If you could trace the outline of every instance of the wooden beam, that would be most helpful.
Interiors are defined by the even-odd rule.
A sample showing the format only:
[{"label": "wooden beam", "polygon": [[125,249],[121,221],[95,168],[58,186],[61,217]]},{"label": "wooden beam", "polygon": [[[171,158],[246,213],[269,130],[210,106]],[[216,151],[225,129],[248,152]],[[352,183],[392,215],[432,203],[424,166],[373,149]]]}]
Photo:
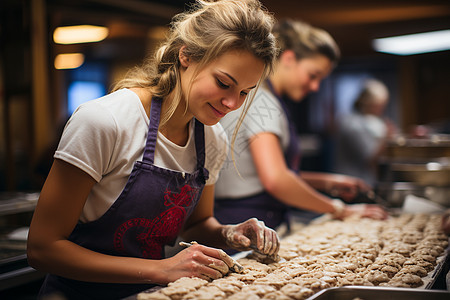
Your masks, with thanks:
[{"label": "wooden beam", "polygon": [[48,146],[52,138],[51,117],[50,111],[51,105],[49,94],[49,78],[48,69],[49,65],[48,58],[48,44],[46,20],[46,9],[45,0],[31,0],[31,27],[32,31],[31,38],[32,72],[32,97],[34,138],[33,143],[33,149],[31,149],[31,161],[34,163]]}]

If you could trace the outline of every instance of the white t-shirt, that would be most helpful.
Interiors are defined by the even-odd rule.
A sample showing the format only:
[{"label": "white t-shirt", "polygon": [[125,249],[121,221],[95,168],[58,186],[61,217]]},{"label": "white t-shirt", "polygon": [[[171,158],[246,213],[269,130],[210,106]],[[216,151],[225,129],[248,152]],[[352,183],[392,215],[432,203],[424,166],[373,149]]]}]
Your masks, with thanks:
[{"label": "white t-shirt", "polygon": [[[250,139],[254,136],[263,132],[267,132],[275,134],[280,140],[283,151],[286,150],[289,144],[289,130],[287,117],[282,108],[278,100],[265,86],[261,86],[258,90],[239,129],[234,146],[234,158],[237,169],[235,168],[230,148],[227,159],[221,171],[215,187],[215,194],[216,198],[239,198],[254,195],[264,191],[264,187],[259,178],[249,147]],[[231,142],[234,129],[244,107],[241,108],[226,115],[220,122],[228,135],[229,142]]]},{"label": "white t-shirt", "polygon": [[[57,150],[54,157],[65,161],[81,169],[97,181],[89,195],[80,218],[81,222],[86,222],[96,220],[106,212],[122,192],[130,175],[135,161],[142,159],[148,132],[149,120],[138,96],[130,90],[122,89],[98,99],[93,100],[80,105],[69,120],[65,128]],[[192,174],[196,167],[194,129],[194,119],[190,122],[189,138],[186,146],[180,146],[170,141],[158,131],[154,165],[164,168]],[[205,126],[205,167],[209,172],[209,178],[206,185],[213,185],[218,178],[218,174],[227,154],[227,137],[222,127],[219,123],[213,126]]]}]

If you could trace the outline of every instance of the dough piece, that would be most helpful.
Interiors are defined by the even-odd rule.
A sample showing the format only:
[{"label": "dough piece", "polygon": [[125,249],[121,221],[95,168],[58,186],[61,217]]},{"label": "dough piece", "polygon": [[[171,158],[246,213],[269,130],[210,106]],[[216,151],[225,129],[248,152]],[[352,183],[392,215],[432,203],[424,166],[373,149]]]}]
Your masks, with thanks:
[{"label": "dough piece", "polygon": [[227,300],[257,300],[262,299],[256,294],[252,294],[245,292],[240,291],[240,292],[234,294],[227,298]]},{"label": "dough piece", "polygon": [[[388,260],[392,261],[400,266],[404,265],[403,264],[407,259],[402,255],[398,253],[389,253],[385,255],[384,254],[384,258]],[[395,266],[397,265],[392,265]]]},{"label": "dough piece", "polygon": [[365,275],[364,279],[370,282],[376,286],[383,282],[388,282],[390,279],[387,274],[377,270],[371,270]]},{"label": "dough piece", "polygon": [[270,270],[270,267],[267,265],[259,262],[253,259],[245,258],[241,258],[243,259],[239,259],[238,261],[244,268],[249,270],[263,272],[267,274]]},{"label": "dough piece", "polygon": [[310,289],[316,292],[317,292],[323,289],[331,287],[332,286],[328,283],[323,281],[317,278],[298,277],[291,280],[290,283],[293,283]]},{"label": "dough piece", "polygon": [[273,292],[277,291],[276,290],[273,286],[269,285],[255,284],[257,283],[250,285],[243,287],[244,288],[240,291],[244,293],[255,294],[261,297],[268,293]]},{"label": "dough piece", "polygon": [[416,276],[424,277],[428,275],[428,273],[426,269],[418,265],[405,265],[401,270],[402,273],[409,274],[418,275]]},{"label": "dough piece", "polygon": [[245,284],[243,282],[231,277],[226,277],[224,278],[216,279],[211,283],[207,286],[214,286],[218,288],[222,291],[228,296],[238,292],[243,288]]},{"label": "dough piece", "polygon": [[226,296],[227,297],[225,293],[215,286],[204,286],[199,289],[195,291],[189,293],[183,297],[183,300],[215,300],[226,299]]},{"label": "dough piece", "polygon": [[431,243],[430,241],[422,241],[417,245],[416,250],[420,250],[423,249],[435,251],[435,252],[439,254],[434,256],[439,256],[444,253],[444,248],[439,245]]},{"label": "dough piece", "polygon": [[336,286],[338,282],[338,281],[336,277],[333,277],[325,275],[318,279],[321,279],[319,280],[325,282],[331,285],[332,286]]},{"label": "dough piece", "polygon": [[291,280],[291,277],[287,274],[281,271],[274,271],[276,272],[271,273],[266,276],[262,278],[259,278],[254,281],[254,284],[258,284],[269,285],[273,286],[277,288],[281,288],[283,286],[288,283],[289,280]]},{"label": "dough piece", "polygon": [[426,272],[429,272],[433,270],[434,268],[433,264],[429,262],[422,259],[416,258],[409,258],[403,265],[404,267],[408,265],[416,265],[422,267],[428,271]]},{"label": "dough piece", "polygon": [[343,274],[344,273],[348,270],[347,267],[349,266],[353,267],[353,265],[355,270],[357,265],[349,263],[346,264],[344,263],[342,264],[328,265],[323,268],[325,271],[330,272],[339,273]]},{"label": "dough piece", "polygon": [[257,271],[253,271],[245,269],[243,273],[231,273],[228,277],[236,279],[243,282],[247,284],[251,284],[252,283],[258,278],[262,278],[266,276],[267,274],[268,273]]},{"label": "dough piece", "polygon": [[275,292],[270,292],[262,296],[261,299],[266,300],[292,300],[292,298],[286,295],[280,291],[273,291]]},{"label": "dough piece", "polygon": [[309,272],[304,266],[298,265],[300,266],[291,266],[283,267],[279,270],[287,274],[292,278],[294,278],[301,275],[306,274]]},{"label": "dough piece", "polygon": [[388,275],[389,278],[392,278],[399,270],[398,268],[388,265],[381,267],[380,271]]},{"label": "dough piece", "polygon": [[173,282],[168,284],[168,286],[160,290],[160,292],[169,297],[173,299],[181,299],[184,295],[201,287],[209,283],[208,281],[195,277],[191,278],[187,277],[183,277]]},{"label": "dough piece", "polygon": [[295,299],[305,299],[311,296],[315,293],[314,291],[308,288],[303,287],[300,285],[292,283],[289,283],[280,289],[281,292],[287,296],[292,298]]},{"label": "dough piece", "polygon": [[137,295],[137,300],[171,300],[171,298],[165,295],[159,291],[150,293],[142,292]]},{"label": "dough piece", "polygon": [[419,276],[413,274],[409,274],[399,273],[391,279],[388,283],[389,286],[400,287],[407,287],[414,288],[423,285],[423,281],[422,280]]},{"label": "dough piece", "polygon": [[436,261],[436,256],[432,255],[432,253],[431,249],[427,250],[423,249],[419,250],[416,250],[411,253],[411,257],[422,259],[426,261],[430,262],[434,264]]}]

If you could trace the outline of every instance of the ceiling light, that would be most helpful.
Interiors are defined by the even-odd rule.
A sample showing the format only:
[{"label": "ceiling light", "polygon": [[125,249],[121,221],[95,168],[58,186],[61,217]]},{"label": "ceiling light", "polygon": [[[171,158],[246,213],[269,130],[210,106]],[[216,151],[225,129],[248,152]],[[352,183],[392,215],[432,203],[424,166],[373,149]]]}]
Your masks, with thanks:
[{"label": "ceiling light", "polygon": [[399,36],[375,39],[372,44],[376,51],[381,52],[399,55],[408,55],[449,50],[450,48],[450,30],[437,31]]},{"label": "ceiling light", "polygon": [[102,40],[106,38],[109,32],[108,28],[100,26],[86,25],[79,25],[77,26],[70,26],[60,27],[56,28],[53,34],[53,38],[55,43],[62,44],[73,44],[80,43],[97,42]]},{"label": "ceiling light", "polygon": [[81,53],[67,53],[63,54],[60,54],[55,57],[54,65],[55,69],[74,69],[80,67],[84,62],[84,55]]}]

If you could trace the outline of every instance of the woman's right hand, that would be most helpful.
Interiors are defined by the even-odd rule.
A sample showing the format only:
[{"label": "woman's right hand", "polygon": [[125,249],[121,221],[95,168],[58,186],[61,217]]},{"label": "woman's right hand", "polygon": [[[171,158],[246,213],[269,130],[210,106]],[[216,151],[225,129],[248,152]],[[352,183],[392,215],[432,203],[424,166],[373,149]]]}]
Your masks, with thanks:
[{"label": "woman's right hand", "polygon": [[193,245],[181,251],[174,256],[164,260],[163,267],[161,271],[164,275],[164,283],[172,282],[182,277],[197,277],[208,281],[220,278],[229,272],[229,269],[233,266],[233,262],[229,256],[224,251],[220,249],[213,248],[198,244],[193,244]]}]

